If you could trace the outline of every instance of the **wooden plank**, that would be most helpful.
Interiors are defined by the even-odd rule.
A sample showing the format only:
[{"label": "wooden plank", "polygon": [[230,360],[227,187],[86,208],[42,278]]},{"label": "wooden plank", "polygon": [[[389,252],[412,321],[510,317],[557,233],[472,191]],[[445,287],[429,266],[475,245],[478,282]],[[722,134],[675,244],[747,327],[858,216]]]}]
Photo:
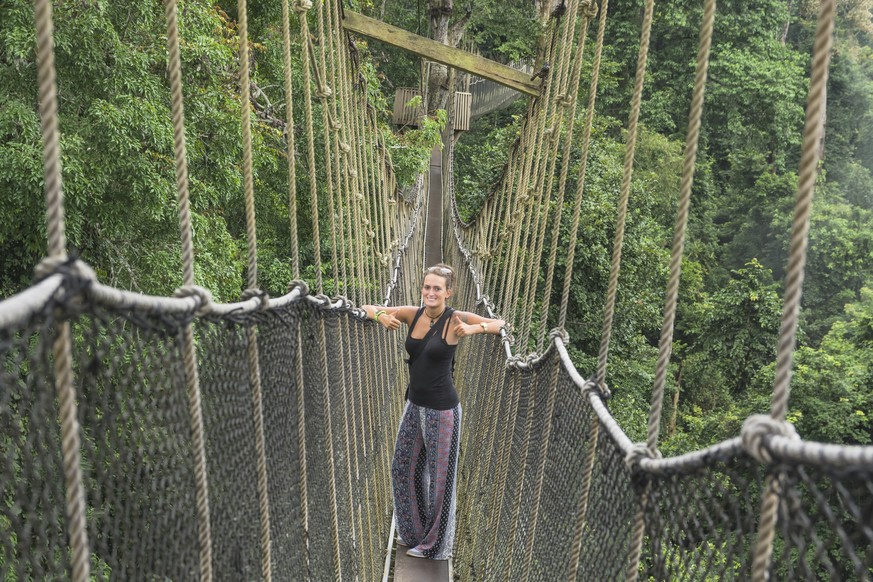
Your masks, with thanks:
[{"label": "wooden plank", "polygon": [[394,582],[450,582],[449,573],[449,560],[432,560],[420,558],[414,558],[406,555],[407,548],[399,545],[395,554]]},{"label": "wooden plank", "polygon": [[343,26],[346,30],[372,38],[417,54],[425,58],[493,81],[531,96],[538,96],[540,86],[539,79],[531,80],[529,75],[507,66],[412,33],[351,11],[344,10]]}]

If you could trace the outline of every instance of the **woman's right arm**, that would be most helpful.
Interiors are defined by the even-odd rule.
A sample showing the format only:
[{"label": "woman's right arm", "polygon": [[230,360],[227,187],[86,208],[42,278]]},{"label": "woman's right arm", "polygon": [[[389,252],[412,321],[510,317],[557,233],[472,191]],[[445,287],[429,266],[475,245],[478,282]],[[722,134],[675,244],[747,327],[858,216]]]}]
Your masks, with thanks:
[{"label": "woman's right arm", "polygon": [[364,305],[360,307],[367,313],[368,318],[374,320],[383,325],[386,329],[393,330],[399,329],[401,323],[410,324],[417,310],[414,306],[395,306],[391,307],[370,305]]}]

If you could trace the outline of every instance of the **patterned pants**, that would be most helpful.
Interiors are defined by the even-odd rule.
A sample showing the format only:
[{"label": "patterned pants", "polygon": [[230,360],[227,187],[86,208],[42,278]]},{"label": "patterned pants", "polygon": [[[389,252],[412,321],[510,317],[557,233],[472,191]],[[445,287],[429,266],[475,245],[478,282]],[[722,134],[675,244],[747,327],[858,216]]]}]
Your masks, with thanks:
[{"label": "patterned pants", "polygon": [[451,556],[455,533],[456,483],[461,417],[461,405],[449,410],[433,410],[407,402],[398,433],[392,464],[392,481],[396,522],[399,535],[405,543],[420,550],[427,558],[445,560]]}]

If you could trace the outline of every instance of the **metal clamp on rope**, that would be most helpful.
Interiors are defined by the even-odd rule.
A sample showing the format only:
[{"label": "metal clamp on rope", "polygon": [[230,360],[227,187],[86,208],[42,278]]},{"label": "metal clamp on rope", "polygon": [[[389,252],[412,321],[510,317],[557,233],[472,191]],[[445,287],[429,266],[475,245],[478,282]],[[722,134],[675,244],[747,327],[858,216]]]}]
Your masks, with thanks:
[{"label": "metal clamp on rope", "polygon": [[744,450],[761,463],[771,463],[773,459],[771,454],[767,447],[767,437],[776,435],[799,440],[799,436],[791,423],[775,419],[768,415],[758,414],[750,416],[744,421],[741,431],[741,440]]},{"label": "metal clamp on rope", "polygon": [[207,289],[203,287],[195,285],[190,285],[177,288],[174,292],[174,297],[181,298],[186,298],[190,297],[197,300],[197,305],[195,309],[195,315],[200,316],[206,315],[211,311],[212,297],[211,292]]},{"label": "metal clamp on rope", "polygon": [[244,302],[257,297],[260,301],[259,308],[261,310],[266,310],[269,306],[269,295],[263,290],[255,288],[251,288],[244,291],[241,296],[241,301]]}]

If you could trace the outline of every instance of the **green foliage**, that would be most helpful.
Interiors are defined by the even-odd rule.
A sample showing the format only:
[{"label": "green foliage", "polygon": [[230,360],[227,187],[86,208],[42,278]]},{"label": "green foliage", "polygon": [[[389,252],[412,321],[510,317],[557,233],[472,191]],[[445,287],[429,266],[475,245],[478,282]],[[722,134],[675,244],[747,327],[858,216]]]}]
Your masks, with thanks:
[{"label": "green foliage", "polygon": [[[422,116],[419,127],[396,133],[390,132],[385,133],[386,139],[396,175],[398,185],[403,186],[412,184],[418,176],[427,170],[433,148],[441,145],[441,138],[447,122],[447,114],[445,110],[437,110],[433,116]],[[407,105],[411,107],[420,106],[421,96],[416,96]]]}]

